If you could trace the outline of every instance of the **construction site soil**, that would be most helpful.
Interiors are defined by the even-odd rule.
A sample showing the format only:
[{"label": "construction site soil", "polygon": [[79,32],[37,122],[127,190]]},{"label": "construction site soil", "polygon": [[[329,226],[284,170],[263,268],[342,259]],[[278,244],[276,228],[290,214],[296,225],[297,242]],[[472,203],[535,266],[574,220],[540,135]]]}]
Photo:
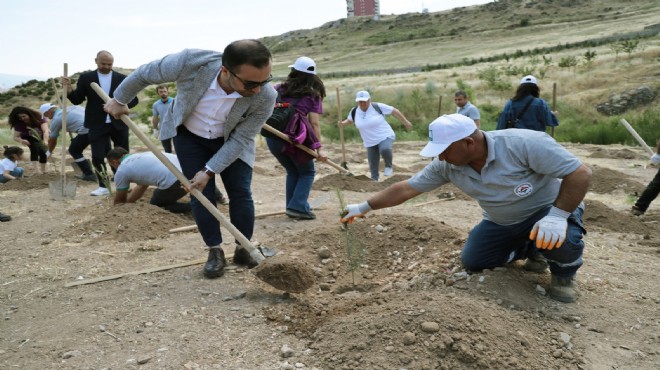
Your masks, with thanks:
[{"label": "construction site soil", "polygon": [[[369,180],[365,151],[360,144],[347,144],[348,177],[323,164],[317,164],[317,177],[311,194],[317,219],[296,221],[283,214],[260,217],[284,209],[284,171],[260,142],[253,178],[253,194],[257,215],[253,244],[273,248],[279,253],[252,271],[230,264],[223,278],[208,280],[200,273],[207,254],[197,230],[170,232],[195,223],[190,215],[177,215],[148,204],[149,192],[139,203],[113,206],[111,197],[89,196],[97,184],[78,181],[75,199],[52,200],[48,184],[61,179],[54,165],[50,173],[0,184],[0,211],[14,218],[0,225],[0,368],[41,369],[553,369],[660,369],[660,202],[654,203],[644,217],[632,217],[627,210],[658,169],[646,167],[647,156],[637,147],[564,144],[594,170],[586,200],[585,264],[578,273],[579,300],[572,304],[557,303],[545,295],[551,275],[523,271],[520,262],[470,275],[462,268],[459,255],[469,231],[482,217],[478,204],[450,184],[393,208],[375,211],[345,228],[339,223],[340,201],[358,203],[395,182],[405,180],[429,162],[418,154],[424,142],[396,142],[394,176],[375,182]],[[302,293],[284,292],[263,281],[281,279],[284,283],[302,270],[311,273],[298,278],[313,285]],[[223,247],[229,256],[234,250],[234,238],[223,228]],[[328,147],[326,153],[339,164],[342,154],[339,145]],[[227,215],[227,205],[220,205],[219,210]]]}]

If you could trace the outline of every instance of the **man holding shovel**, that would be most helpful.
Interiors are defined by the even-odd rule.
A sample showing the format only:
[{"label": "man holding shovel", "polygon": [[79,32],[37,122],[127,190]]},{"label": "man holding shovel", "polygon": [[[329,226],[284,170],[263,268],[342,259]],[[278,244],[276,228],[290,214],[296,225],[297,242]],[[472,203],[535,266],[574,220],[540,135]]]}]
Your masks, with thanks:
[{"label": "man holding shovel", "polygon": [[[229,209],[231,222],[248,240],[253,236],[254,216],[254,205],[251,191],[252,167],[255,160],[255,138],[266,120],[271,114],[275,104],[276,92],[270,84],[272,65],[271,53],[259,40],[239,40],[228,45],[222,53],[206,50],[188,49],[138,67],[116,90],[113,98],[106,103],[105,110],[116,118],[128,113],[127,103],[148,85],[176,82],[178,92],[171,111],[160,120],[160,140],[174,138],[174,146],[184,174],[191,182],[191,187],[202,191],[203,195],[215,206],[215,175],[219,173],[230,200]],[[208,278],[215,278],[223,275],[226,263],[224,253],[221,248],[222,238],[218,221],[194,196],[191,200],[192,211],[200,233],[209,251],[203,274]],[[238,242],[233,259],[235,263],[252,267],[258,264]]]},{"label": "man holding shovel", "polygon": [[[81,180],[94,182],[96,179],[90,163],[83,155],[83,151],[89,146],[88,129],[84,127],[84,112],[83,108],[77,106],[67,107],[67,122],[66,131],[70,133],[76,133],[76,136],[72,139],[68,149],[69,154],[73,157],[75,165],[79,167],[83,174],[74,176]],[[49,103],[41,104],[39,109],[42,115],[50,120],[50,132],[47,145],[48,147],[47,156],[50,157],[55,149],[57,144],[59,135],[62,130],[62,109],[55,105]]]},{"label": "man holding shovel", "polygon": [[429,142],[420,154],[425,157],[438,157],[412,178],[392,185],[361,204],[351,204],[346,207],[342,222],[350,222],[372,210],[395,206],[423,193],[450,182],[478,201],[484,212],[484,219],[472,229],[461,254],[462,262],[465,268],[472,271],[495,268],[515,260],[529,258],[529,269],[542,272],[548,264],[552,275],[549,297],[562,302],[574,302],[577,297],[576,272],[582,264],[583,236],[586,232],[582,224],[583,200],[589,185],[591,170],[547,134],[531,130],[505,130],[485,132],[477,129],[473,120],[463,115],[453,114],[439,117],[429,125]]}]

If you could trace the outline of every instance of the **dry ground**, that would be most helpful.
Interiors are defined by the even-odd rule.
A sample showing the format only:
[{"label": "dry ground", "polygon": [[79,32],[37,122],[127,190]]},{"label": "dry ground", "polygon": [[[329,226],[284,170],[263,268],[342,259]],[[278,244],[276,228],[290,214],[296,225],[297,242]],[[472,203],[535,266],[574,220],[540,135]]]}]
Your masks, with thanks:
[{"label": "dry ground", "polygon": [[[454,187],[446,186],[396,208],[373,212],[365,219],[350,226],[350,236],[338,226],[339,203],[333,189],[341,186],[346,202],[358,202],[395,180],[404,179],[427,163],[417,154],[424,143],[395,143],[395,178],[378,183],[338,175],[329,167],[321,165],[311,198],[328,197],[313,221],[294,221],[283,215],[257,219],[254,241],[277,249],[282,256],[307,264],[315,273],[316,284],[304,294],[284,294],[261,282],[249,271],[231,266],[223,278],[212,280],[203,279],[200,264],[68,288],[64,284],[205,258],[200,237],[196,232],[168,233],[171,228],[193,224],[192,218],[173,215],[145,203],[112,207],[107,199],[88,196],[95,184],[78,182],[77,198],[59,202],[49,198],[48,183],[58,175],[41,176],[0,187],[1,211],[13,215],[13,221],[0,224],[0,367],[6,369],[92,369],[115,368],[172,369],[463,369],[486,368],[537,369],[656,369],[660,367],[659,273],[660,241],[660,202],[655,202],[646,216],[638,219],[627,214],[632,199],[656,173],[643,167],[646,158],[642,151],[618,146],[566,145],[595,170],[592,191],[587,195],[585,265],[577,275],[581,296],[576,304],[559,304],[542,295],[550,275],[524,272],[517,264],[467,277],[457,257],[470,228],[480,219],[479,206]],[[284,175],[270,154],[261,145],[252,188],[258,214],[283,210]],[[356,175],[367,174],[364,150],[357,144],[348,145],[348,168]],[[362,261],[351,273],[346,250],[348,240],[363,247]],[[233,239],[223,230],[226,251],[232,251]],[[338,145],[328,151],[337,163],[341,158]],[[425,205],[450,192],[457,198]]]}]

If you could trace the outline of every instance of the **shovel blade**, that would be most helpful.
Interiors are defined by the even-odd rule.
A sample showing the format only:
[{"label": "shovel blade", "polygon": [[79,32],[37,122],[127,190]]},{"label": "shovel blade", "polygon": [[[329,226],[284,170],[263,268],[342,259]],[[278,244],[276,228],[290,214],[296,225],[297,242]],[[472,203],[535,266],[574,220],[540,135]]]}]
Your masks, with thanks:
[{"label": "shovel blade", "polygon": [[66,183],[64,179],[60,179],[55,181],[49,182],[49,192],[52,199],[56,200],[71,199],[75,198],[76,192],[76,187],[77,183],[75,181]]}]

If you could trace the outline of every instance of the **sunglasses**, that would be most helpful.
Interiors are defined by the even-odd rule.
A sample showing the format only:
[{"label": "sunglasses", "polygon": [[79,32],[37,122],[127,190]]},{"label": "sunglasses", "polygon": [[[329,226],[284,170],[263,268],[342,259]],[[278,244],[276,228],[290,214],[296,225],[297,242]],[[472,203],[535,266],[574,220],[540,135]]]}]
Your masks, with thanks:
[{"label": "sunglasses", "polygon": [[232,71],[228,69],[227,69],[231,74],[232,75],[241,82],[246,90],[251,90],[265,85],[273,80],[273,76],[271,74],[267,80],[260,82],[252,81],[248,81],[244,80],[237,75]]}]

